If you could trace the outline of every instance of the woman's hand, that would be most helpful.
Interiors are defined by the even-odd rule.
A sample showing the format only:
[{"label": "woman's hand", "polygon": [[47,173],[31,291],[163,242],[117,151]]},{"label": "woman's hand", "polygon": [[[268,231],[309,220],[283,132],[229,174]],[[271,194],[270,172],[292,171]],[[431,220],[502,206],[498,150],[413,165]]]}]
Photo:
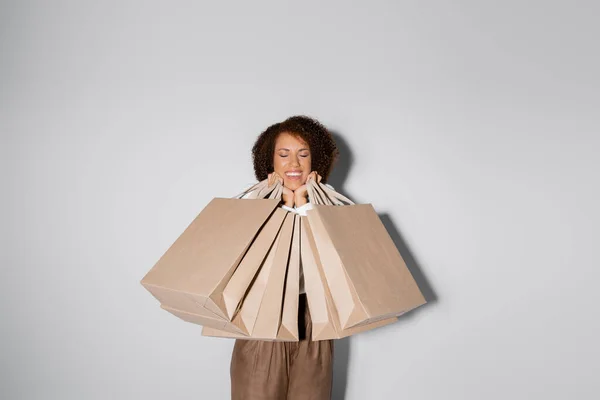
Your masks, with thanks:
[{"label": "woman's hand", "polygon": [[279,181],[283,188],[282,199],[285,205],[289,207],[294,207],[295,202],[294,192],[288,188],[283,185],[283,179],[280,175],[275,172],[268,174],[268,183],[269,187],[273,185],[277,181]]},{"label": "woman's hand", "polygon": [[[299,207],[306,204],[308,201],[307,196],[308,198],[307,183],[304,184],[294,191],[294,200],[296,207]],[[316,171],[312,171],[307,178],[307,182],[312,179],[316,179],[320,183],[322,178]]]}]

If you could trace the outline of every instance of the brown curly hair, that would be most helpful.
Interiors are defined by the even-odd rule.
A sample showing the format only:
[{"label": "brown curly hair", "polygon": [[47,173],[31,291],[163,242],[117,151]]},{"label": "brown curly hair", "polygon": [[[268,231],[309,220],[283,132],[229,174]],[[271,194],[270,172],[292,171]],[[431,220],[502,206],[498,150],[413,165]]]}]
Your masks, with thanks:
[{"label": "brown curly hair", "polygon": [[330,173],[339,155],[339,151],[331,134],[324,125],[315,119],[307,116],[300,115],[290,117],[282,122],[276,123],[270,126],[263,132],[258,137],[252,148],[252,156],[255,175],[259,182],[267,178],[269,173],[274,172],[273,162],[276,138],[281,134],[285,132],[303,139],[309,146],[311,153],[311,167],[312,171],[316,171],[322,178],[322,182],[326,183]]}]

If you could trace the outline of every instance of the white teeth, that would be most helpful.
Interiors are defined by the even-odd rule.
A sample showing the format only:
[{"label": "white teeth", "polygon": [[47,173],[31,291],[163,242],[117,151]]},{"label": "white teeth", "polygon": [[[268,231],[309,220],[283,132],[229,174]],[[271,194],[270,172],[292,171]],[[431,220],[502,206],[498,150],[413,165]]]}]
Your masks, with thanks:
[{"label": "white teeth", "polygon": [[290,173],[286,173],[286,175],[291,176],[301,176],[301,173],[298,173],[292,172]]}]

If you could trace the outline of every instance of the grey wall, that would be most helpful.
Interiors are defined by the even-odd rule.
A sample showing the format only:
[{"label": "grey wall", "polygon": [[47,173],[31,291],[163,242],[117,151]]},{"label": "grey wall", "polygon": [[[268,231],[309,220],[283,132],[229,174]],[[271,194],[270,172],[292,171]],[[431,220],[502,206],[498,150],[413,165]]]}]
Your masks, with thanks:
[{"label": "grey wall", "polygon": [[426,2],[267,2],[51,2],[39,1],[2,2],[0,13],[1,246],[0,259],[0,397],[4,399],[226,399],[229,395],[229,360],[233,341],[200,337],[200,329],[164,312],[138,282],[212,196],[232,196],[253,181],[249,150],[257,134],[270,124],[293,114],[310,114],[338,133],[344,158],[331,183],[359,202],[371,202],[380,213],[431,301],[398,323],[339,343],[335,389],[337,399],[598,399],[599,278],[599,105],[598,4],[584,1]]}]

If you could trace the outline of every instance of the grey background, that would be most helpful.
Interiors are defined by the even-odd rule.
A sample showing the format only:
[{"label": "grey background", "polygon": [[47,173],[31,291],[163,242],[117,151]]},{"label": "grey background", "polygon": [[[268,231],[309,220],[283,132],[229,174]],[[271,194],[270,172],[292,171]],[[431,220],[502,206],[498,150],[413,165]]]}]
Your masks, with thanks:
[{"label": "grey background", "polygon": [[254,139],[267,125],[295,114],[314,115],[336,132],[344,156],[331,184],[358,201],[375,205],[431,301],[398,323],[339,342],[335,386],[336,399],[599,399],[599,321],[599,107],[598,2],[577,1],[290,2],[42,1],[1,2],[0,16],[1,246],[0,259],[0,397],[4,399],[226,399],[229,395],[229,360],[233,341],[200,337],[200,329],[164,312],[138,282],[212,196],[229,197],[254,181],[249,152]]}]

